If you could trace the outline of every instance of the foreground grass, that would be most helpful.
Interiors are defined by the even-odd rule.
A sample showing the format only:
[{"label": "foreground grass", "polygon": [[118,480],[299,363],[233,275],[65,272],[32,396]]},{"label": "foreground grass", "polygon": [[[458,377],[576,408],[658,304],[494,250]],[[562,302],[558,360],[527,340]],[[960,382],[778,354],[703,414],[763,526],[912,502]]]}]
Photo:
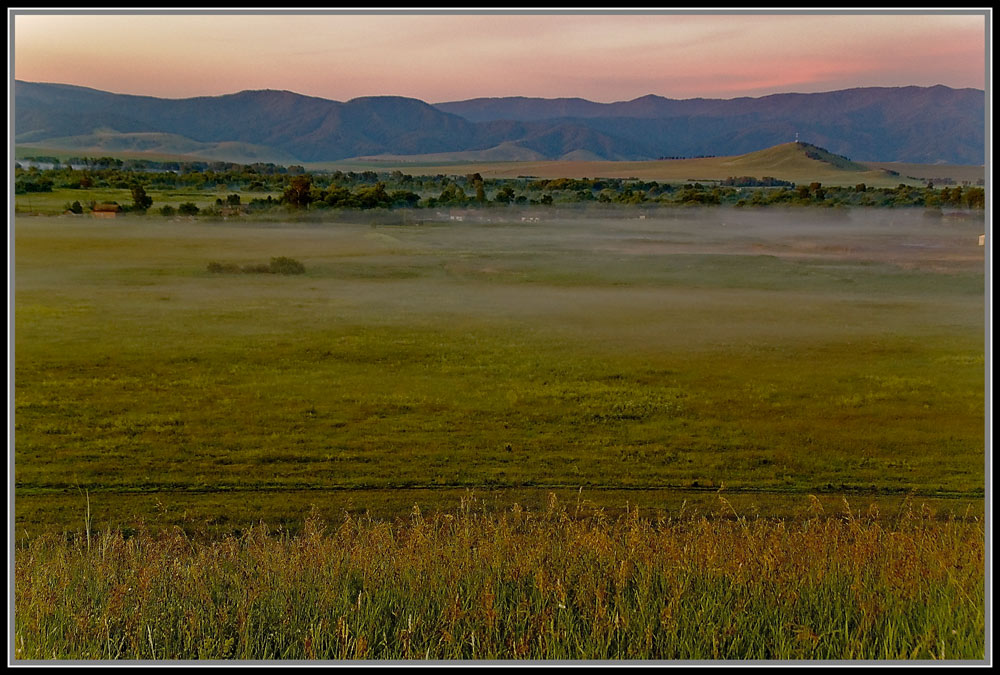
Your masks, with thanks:
[{"label": "foreground grass", "polygon": [[16,550],[15,650],[17,659],[982,659],[984,655],[984,527],[978,519],[936,520],[908,507],[893,513],[854,512],[846,502],[832,515],[816,502],[810,515],[797,520],[686,517],[651,520],[632,510],[612,521],[599,509],[559,504],[554,497],[544,511],[490,511],[467,499],[457,511],[425,518],[418,511],[394,522],[346,517],[335,527],[311,517],[297,537],[257,526],[239,536],[194,541],[181,531],[88,534],[73,538],[43,536]]}]

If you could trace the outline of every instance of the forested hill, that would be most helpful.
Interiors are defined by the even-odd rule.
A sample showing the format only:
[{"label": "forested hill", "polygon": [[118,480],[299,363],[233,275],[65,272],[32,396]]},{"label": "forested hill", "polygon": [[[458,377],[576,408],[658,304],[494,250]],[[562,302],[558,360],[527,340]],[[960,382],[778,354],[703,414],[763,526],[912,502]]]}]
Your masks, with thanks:
[{"label": "forested hill", "polygon": [[16,81],[14,92],[16,144],[98,155],[118,151],[181,154],[236,161],[329,161],[362,156],[464,153],[462,158],[635,160],[743,154],[800,138],[858,161],[983,164],[985,152],[984,91],[938,87],[866,88],[814,94],[782,94],[758,98],[673,100],[649,95],[632,101],[606,104],[577,99],[498,98],[430,104],[416,99],[390,96],[368,97],[341,102],[282,91],[247,91],[220,96],[172,99],[116,94],[77,86]]}]

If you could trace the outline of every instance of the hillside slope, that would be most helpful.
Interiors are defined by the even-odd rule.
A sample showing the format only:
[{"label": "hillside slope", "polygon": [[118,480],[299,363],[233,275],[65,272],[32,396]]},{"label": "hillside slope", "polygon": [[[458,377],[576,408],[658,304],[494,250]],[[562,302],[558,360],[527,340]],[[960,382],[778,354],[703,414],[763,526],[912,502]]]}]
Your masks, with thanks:
[{"label": "hillside slope", "polygon": [[[923,184],[921,180],[914,180],[871,166],[866,166],[807,143],[791,142],[743,155],[687,159],[647,161],[617,161],[591,160],[490,162],[486,161],[463,161],[456,157],[449,158],[457,161],[445,162],[437,156],[424,156],[416,158],[388,157],[362,159],[319,165],[315,168],[337,168],[345,170],[385,170],[398,169],[414,175],[453,174],[457,175],[479,173],[484,177],[505,178],[528,176],[543,178],[633,178],[666,182],[705,181],[721,181],[731,177],[751,176],[756,178],[771,177],[796,183],[820,182],[827,185],[853,186],[862,183],[871,186],[894,187],[900,183]],[[951,167],[928,166],[926,171],[936,171],[938,175],[946,175]],[[975,179],[968,167],[961,167],[965,172],[962,177]]]}]

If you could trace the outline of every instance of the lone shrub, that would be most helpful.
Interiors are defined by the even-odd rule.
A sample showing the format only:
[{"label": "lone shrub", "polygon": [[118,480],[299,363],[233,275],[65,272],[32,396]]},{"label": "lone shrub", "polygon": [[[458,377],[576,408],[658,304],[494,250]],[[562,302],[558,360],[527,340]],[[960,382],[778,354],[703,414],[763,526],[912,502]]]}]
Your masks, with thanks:
[{"label": "lone shrub", "polygon": [[284,257],[271,258],[269,269],[271,273],[282,274],[301,274],[305,273],[305,268],[302,263],[292,258]]},{"label": "lone shrub", "polygon": [[190,202],[179,204],[178,211],[180,215],[189,216],[197,215],[199,211],[199,207],[194,204]]}]

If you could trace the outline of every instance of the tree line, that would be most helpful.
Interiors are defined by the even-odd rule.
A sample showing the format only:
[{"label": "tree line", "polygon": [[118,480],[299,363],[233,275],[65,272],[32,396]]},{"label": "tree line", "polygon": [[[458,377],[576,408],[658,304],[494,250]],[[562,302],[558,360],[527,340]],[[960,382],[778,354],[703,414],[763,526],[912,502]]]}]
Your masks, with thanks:
[{"label": "tree line", "polygon": [[[953,208],[984,209],[986,193],[982,187],[968,185],[935,187],[930,183],[922,187],[900,184],[893,188],[875,188],[860,184],[853,186],[825,186],[817,182],[799,185],[769,177],[733,177],[720,181],[657,182],[630,178],[485,178],[479,174],[415,176],[398,171],[378,173],[371,171],[306,172],[300,167],[279,167],[267,164],[189,163],[175,171],[159,169],[172,164],[161,162],[157,172],[126,167],[126,161],[99,158],[78,169],[72,162],[43,170],[37,166],[15,167],[15,193],[20,194],[59,190],[130,189],[133,201],[119,206],[123,210],[146,213],[153,205],[157,190],[193,190],[228,194],[209,207],[198,207],[192,202],[158,209],[164,215],[193,215],[201,211],[249,212],[262,209],[285,208],[296,210],[467,207],[495,207],[509,205],[551,205],[589,202],[632,205],[729,205],[739,207],[782,205]],[[75,201],[66,208],[77,213],[97,207],[96,202]]]}]

